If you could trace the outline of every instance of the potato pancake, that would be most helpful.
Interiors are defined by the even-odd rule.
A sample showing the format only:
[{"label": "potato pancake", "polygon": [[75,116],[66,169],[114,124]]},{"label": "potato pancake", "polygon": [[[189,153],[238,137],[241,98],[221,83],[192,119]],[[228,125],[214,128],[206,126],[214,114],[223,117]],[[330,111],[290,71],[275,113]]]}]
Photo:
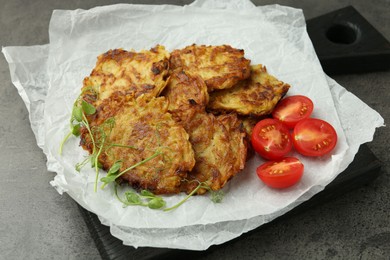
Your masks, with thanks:
[{"label": "potato pancake", "polygon": [[[207,87],[203,81],[197,76],[191,76],[182,71],[175,71],[172,75],[166,88],[163,93],[169,101],[169,106],[168,110],[172,113],[175,119],[182,124],[189,135],[190,142],[194,150],[196,163],[192,171],[188,173],[187,181],[183,182],[182,187],[183,191],[189,193],[197,187],[199,182],[203,182],[213,190],[220,190],[227,182],[231,178],[244,168],[246,159],[247,149],[245,137],[241,122],[234,114],[215,116],[211,113],[207,113],[205,109],[208,99]],[[204,189],[200,189],[197,194],[202,194],[207,191]]]},{"label": "potato pancake", "polygon": [[[136,99],[121,92],[116,92],[111,94],[109,98],[104,99],[94,115],[88,117],[91,130],[97,149],[102,149],[98,160],[106,171],[117,161],[122,160],[120,172],[150,157],[156,156],[144,163],[128,171],[120,177],[123,182],[127,182],[136,189],[146,189],[156,194],[172,194],[181,192],[182,179],[187,177],[187,173],[192,170],[195,163],[193,150],[187,133],[184,128],[174,121],[168,110],[168,103],[164,97],[152,98],[142,95]],[[93,154],[93,145],[89,131],[84,127],[81,132],[81,146]]]},{"label": "potato pancake", "polygon": [[169,103],[169,111],[174,117],[178,121],[187,121],[191,119],[198,110],[194,107],[200,107],[204,111],[209,99],[209,95],[207,91],[207,87],[203,80],[198,76],[191,76],[181,70],[175,70],[170,76],[167,86],[163,91],[162,95],[166,97]]},{"label": "potato pancake", "polygon": [[286,94],[290,87],[290,85],[279,80],[267,73],[266,67],[259,64],[251,67],[251,76],[249,79],[240,82],[232,88],[224,90],[217,91],[210,93],[210,100],[207,108],[217,112],[235,112],[241,115],[261,116],[270,114],[280,99]]},{"label": "potato pancake", "polygon": [[[183,190],[189,193],[196,188],[199,182],[202,182],[215,191],[221,189],[230,179],[244,168],[247,153],[246,144],[240,122],[234,114],[228,115],[215,116],[212,114],[199,111],[191,120],[185,123],[185,129],[189,134],[191,143],[194,149],[196,162],[194,168],[188,175],[188,182],[183,182]],[[201,189],[196,193],[203,194],[208,190]]]},{"label": "potato pancake", "polygon": [[[169,62],[169,54],[162,45],[158,45],[148,51],[144,50],[139,52],[127,51],[120,49],[111,50],[99,56],[95,67],[89,76],[84,79],[82,91],[84,92],[84,98],[96,107],[105,99],[109,97],[112,93],[120,91],[127,95],[131,95],[137,97],[143,94],[149,97],[157,97],[166,85],[166,80],[168,76]],[[92,92],[96,92],[99,94],[97,99],[88,99],[88,95],[94,96]]]},{"label": "potato pancake", "polygon": [[226,89],[232,87],[241,80],[248,78],[250,75],[250,60],[244,58],[244,50],[235,49],[228,45],[214,46],[196,45],[194,44],[183,49],[174,50],[171,54],[170,61],[171,69],[175,70],[179,68],[190,74],[200,76],[205,82],[210,92],[217,89]]}]

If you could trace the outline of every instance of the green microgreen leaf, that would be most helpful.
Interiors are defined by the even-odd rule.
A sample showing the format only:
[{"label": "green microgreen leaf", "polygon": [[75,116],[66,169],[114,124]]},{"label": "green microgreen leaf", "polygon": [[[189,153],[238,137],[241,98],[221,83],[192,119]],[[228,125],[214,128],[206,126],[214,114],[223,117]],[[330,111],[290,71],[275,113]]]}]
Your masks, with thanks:
[{"label": "green microgreen leaf", "polygon": [[108,175],[102,178],[101,177],[101,182],[105,183],[109,183],[114,182],[117,177],[117,175],[122,165],[122,160],[118,160],[112,165],[107,174]]},{"label": "green microgreen leaf", "polygon": [[101,178],[100,181],[104,183],[101,188],[103,189],[105,186],[106,185],[109,183],[111,183],[115,181],[117,177],[118,176],[112,175],[108,176],[106,176]]},{"label": "green microgreen leaf", "polygon": [[119,160],[117,161],[112,165],[107,174],[108,175],[117,175],[117,174],[119,171],[122,165],[122,160]]},{"label": "green microgreen leaf", "polygon": [[127,202],[137,205],[138,205],[142,204],[140,196],[134,192],[129,191],[125,193],[125,195]]},{"label": "green microgreen leaf", "polygon": [[74,106],[73,109],[72,113],[72,117],[78,122],[82,122],[83,118],[82,115],[83,111],[81,107],[77,106]]},{"label": "green microgreen leaf", "polygon": [[96,108],[92,105],[84,100],[82,100],[81,107],[82,105],[82,110],[83,110],[85,114],[90,115],[94,114],[96,112]]},{"label": "green microgreen leaf", "polygon": [[211,201],[215,203],[221,203],[224,197],[224,192],[222,190],[214,191],[210,190],[211,196]]},{"label": "green microgreen leaf", "polygon": [[166,202],[160,197],[156,197],[154,198],[150,200],[149,200],[148,204],[147,204],[150,209],[159,209],[165,206],[166,204]]},{"label": "green microgreen leaf", "polygon": [[71,131],[73,135],[77,137],[78,136],[80,136],[80,132],[81,126],[80,124],[76,124],[75,126],[74,124]]},{"label": "green microgreen leaf", "polygon": [[155,195],[151,192],[147,190],[141,190],[140,194],[142,195],[140,196],[149,197],[155,197]]}]

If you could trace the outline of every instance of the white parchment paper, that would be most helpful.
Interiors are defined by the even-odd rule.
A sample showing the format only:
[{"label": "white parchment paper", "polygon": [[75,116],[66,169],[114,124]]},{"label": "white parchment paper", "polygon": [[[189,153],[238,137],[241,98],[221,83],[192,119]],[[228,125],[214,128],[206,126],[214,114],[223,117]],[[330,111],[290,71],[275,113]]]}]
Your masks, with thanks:
[{"label": "white parchment paper", "polygon": [[[203,250],[214,244],[223,243],[259,226],[283,214],[320,191],[351,163],[361,144],[372,140],[375,129],[383,125],[383,119],[380,115],[323,73],[305,28],[305,20],[301,10],[277,5],[256,7],[249,1],[205,1],[195,1],[191,6],[152,5],[118,5],[99,7],[88,10],[57,10],[53,12],[49,30],[50,44],[42,46],[22,47],[6,47],[2,50],[9,64],[12,80],[29,110],[31,125],[38,143],[48,158],[47,168],[57,174],[51,184],[61,193],[66,192],[83,207],[97,214],[103,224],[110,226],[112,234],[122,240],[127,245]],[[113,195],[113,189],[107,188],[94,193],[93,188],[95,175],[92,169],[85,168],[79,173],[74,170],[75,164],[83,160],[85,153],[79,146],[79,139],[73,137],[67,142],[62,156],[58,155],[59,144],[69,129],[68,123],[74,100],[79,94],[83,78],[89,75],[98,55],[110,49],[119,48],[141,50],[162,44],[169,50],[184,47],[193,43],[213,45],[228,44],[245,50],[246,56],[253,64],[261,63],[267,66],[269,72],[292,86],[288,95],[301,94],[309,96],[315,104],[313,116],[326,120],[335,127],[339,138],[337,146],[331,155],[319,158],[308,158],[295,154],[305,164],[305,172],[300,184],[282,191],[269,189],[257,179],[254,169],[264,161],[257,156],[249,161],[246,168],[224,188],[226,194],[222,204],[213,204],[206,195],[194,197],[174,211],[170,212],[156,211],[141,207],[123,207]],[[184,195],[165,197],[169,206],[182,199]]]}]

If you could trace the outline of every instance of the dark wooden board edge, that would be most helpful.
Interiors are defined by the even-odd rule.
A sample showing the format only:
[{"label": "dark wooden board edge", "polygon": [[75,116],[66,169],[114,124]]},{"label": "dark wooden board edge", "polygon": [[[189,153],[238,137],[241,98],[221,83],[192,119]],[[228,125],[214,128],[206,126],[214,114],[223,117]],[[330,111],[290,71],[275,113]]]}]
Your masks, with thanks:
[{"label": "dark wooden board edge", "polygon": [[[217,250],[222,248],[228,246],[230,242],[220,245],[211,247],[205,251],[178,250],[176,249],[158,248],[144,247],[136,249],[130,246],[124,246],[120,240],[112,236],[108,227],[101,224],[97,216],[90,212],[79,206],[80,211],[85,221],[93,239],[103,259],[165,259],[177,257],[191,259],[197,258],[213,250]],[[276,221],[301,213],[308,209],[322,204],[337,197],[369,183],[377,178],[381,173],[382,164],[371,151],[365,143],[360,148],[353,161],[344,172],[340,174],[322,191],[284,215],[275,220],[267,225],[271,224]],[[262,226],[249,232],[257,232],[265,226]],[[247,233],[235,239],[245,239]]]}]

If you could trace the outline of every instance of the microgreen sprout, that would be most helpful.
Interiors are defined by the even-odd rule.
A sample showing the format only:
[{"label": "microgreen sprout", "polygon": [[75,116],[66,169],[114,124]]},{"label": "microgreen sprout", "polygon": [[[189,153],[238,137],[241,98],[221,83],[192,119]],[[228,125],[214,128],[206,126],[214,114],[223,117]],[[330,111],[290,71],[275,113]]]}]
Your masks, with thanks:
[{"label": "microgreen sprout", "polygon": [[89,156],[86,158],[81,162],[76,164],[75,167],[76,171],[80,172],[82,167],[84,167],[88,162],[89,161],[91,160],[91,157]]},{"label": "microgreen sprout", "polygon": [[87,115],[91,115],[95,113],[96,109],[93,105],[82,99],[82,95],[86,92],[88,91],[93,93],[93,95],[97,95],[96,92],[93,87],[86,87],[76,99],[73,105],[70,121],[70,130],[66,136],[64,138],[60,144],[59,150],[59,154],[61,155],[63,150],[63,147],[65,143],[73,133],[74,136],[79,136],[80,134],[80,130],[82,125],[84,125],[88,124],[88,120],[86,118],[85,114]]},{"label": "microgreen sprout", "polygon": [[92,105],[84,100],[81,101],[82,110],[85,114],[90,115],[94,114],[96,112],[96,108]]},{"label": "microgreen sprout", "polygon": [[[203,182],[196,181],[198,182],[198,186],[193,190],[183,199],[179,202],[173,206],[168,208],[165,208],[164,211],[170,211],[175,209],[182,205],[184,203],[191,197],[195,194],[196,194],[197,191],[202,188],[207,190],[211,192],[213,194],[214,192],[208,185]],[[212,199],[213,202],[218,203],[222,201],[222,197],[220,200],[214,200]]]},{"label": "microgreen sprout", "polygon": [[152,209],[161,209],[166,212],[176,209],[186,202],[187,200],[195,194],[202,188],[207,190],[211,193],[210,199],[215,203],[220,203],[222,200],[224,195],[221,190],[217,191],[213,191],[208,185],[203,182],[197,181],[198,185],[195,189],[184,198],[176,204],[167,208],[163,208],[167,205],[163,198],[155,195],[151,192],[146,190],[142,190],[139,194],[133,191],[126,191],[124,200],[119,197],[117,189],[118,185],[116,183],[114,187],[115,194],[118,200],[123,203],[123,207],[132,206],[146,206]]},{"label": "microgreen sprout", "polygon": [[166,203],[162,197],[157,196],[150,192],[146,190],[142,190],[139,194],[133,191],[126,191],[124,195],[125,195],[124,199],[120,198],[118,194],[117,187],[119,185],[115,185],[114,188],[115,194],[117,198],[120,202],[122,202],[124,207],[131,206],[143,206],[148,207],[151,209],[159,209],[163,208],[166,204]]},{"label": "microgreen sprout", "polygon": [[211,195],[210,199],[215,203],[219,203],[222,202],[222,201],[224,194],[222,190],[215,191],[210,188],[205,182],[201,182],[197,181],[198,182],[198,186],[182,200],[173,206],[169,208],[165,208],[164,211],[170,211],[175,209],[182,205],[184,203],[200,189],[205,189],[209,191]]},{"label": "microgreen sprout", "polygon": [[[161,154],[163,153],[159,150],[157,150],[154,154],[147,158],[137,163],[136,163],[131,166],[120,172],[119,171],[120,166],[115,172],[111,171],[111,174],[106,174],[108,175],[104,177],[99,181],[103,182],[103,185],[101,186],[102,190],[106,185],[115,181],[116,179],[124,174],[129,171],[149,161]],[[115,167],[114,169],[118,168],[116,167],[115,162],[111,168]]]},{"label": "microgreen sprout", "polygon": [[209,191],[211,195],[210,199],[215,203],[221,203],[225,194],[224,193],[222,190],[215,191],[210,189]]}]

